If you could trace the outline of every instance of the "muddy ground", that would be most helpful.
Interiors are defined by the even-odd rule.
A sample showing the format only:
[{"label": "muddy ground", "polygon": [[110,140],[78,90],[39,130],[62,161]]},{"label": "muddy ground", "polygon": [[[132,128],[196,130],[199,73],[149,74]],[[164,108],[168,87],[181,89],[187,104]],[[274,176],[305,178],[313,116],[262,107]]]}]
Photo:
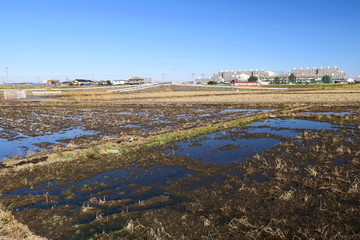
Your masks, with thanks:
[{"label": "muddy ground", "polygon": [[[37,234],[52,239],[299,239],[360,239],[359,187],[360,143],[359,139],[360,127],[359,104],[337,104],[319,104],[219,105],[190,104],[182,107],[178,105],[119,105],[107,106],[97,105],[53,106],[49,105],[39,106],[10,105],[2,110],[2,119],[6,119],[6,125],[0,126],[6,130],[10,126],[28,136],[48,131],[58,131],[65,126],[81,126],[97,132],[93,140],[81,139],[71,139],[73,145],[93,148],[84,154],[59,152],[63,160],[41,165],[48,160],[46,155],[17,160],[9,165],[4,163],[0,174],[0,203],[12,211],[14,216]],[[238,138],[255,140],[272,139],[278,143],[267,150],[249,155],[240,161],[226,162],[227,154],[219,163],[191,157],[191,153],[180,155],[176,154],[184,141],[194,148],[203,146],[210,141],[227,141],[231,143],[219,146],[219,152],[239,153],[245,148],[231,141]],[[154,145],[143,142],[123,148],[117,153],[103,153],[96,148],[96,142],[103,143],[102,136],[117,135],[112,141],[122,143],[129,136],[136,138],[148,138],[159,133],[163,135],[218,123],[223,123],[215,135],[204,135],[176,138]],[[324,123],[326,127],[319,129],[299,128],[294,136],[282,136],[272,133],[258,133],[272,118],[276,125],[290,118],[307,123]],[[253,114],[261,117],[251,119],[259,123],[250,133],[249,126],[226,129],[229,120],[251,118]],[[234,115],[232,111],[223,112],[224,108],[243,109],[274,109],[272,113],[260,112]],[[135,123],[148,130],[115,128],[114,121]],[[112,113],[126,108],[127,118]],[[36,125],[30,129],[19,130],[23,124]],[[295,130],[283,127],[275,129],[287,133]],[[161,122],[143,121],[156,117],[160,118]],[[10,140],[12,131],[5,131],[6,135]]]},{"label": "muddy ground", "polygon": [[[10,141],[32,139],[43,137],[43,141],[35,141],[36,149],[28,146],[22,148],[17,152],[6,157],[22,157],[27,154],[32,155],[42,150],[63,151],[64,149],[81,148],[98,145],[98,141],[109,141],[127,139],[142,138],[163,133],[213,124],[218,122],[231,120],[240,117],[255,115],[269,106],[253,104],[255,111],[243,104],[160,104],[156,105],[148,104],[121,104],[61,103],[29,103],[25,104],[19,103],[9,103],[0,107],[0,139]],[[46,140],[52,135],[59,135],[58,139]],[[276,107],[280,107],[286,104],[280,104]]]}]

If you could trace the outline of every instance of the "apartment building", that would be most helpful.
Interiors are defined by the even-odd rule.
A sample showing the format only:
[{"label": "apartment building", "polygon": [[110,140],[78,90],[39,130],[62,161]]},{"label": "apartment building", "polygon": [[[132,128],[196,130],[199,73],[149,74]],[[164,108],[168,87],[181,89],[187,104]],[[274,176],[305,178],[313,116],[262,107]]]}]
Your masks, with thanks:
[{"label": "apartment building", "polygon": [[342,71],[341,70],[341,69],[335,66],[336,67],[332,67],[322,68],[324,67],[316,68],[307,68],[303,69],[303,68],[298,69],[294,68],[291,73],[298,77],[306,75],[311,75],[315,76],[320,77],[327,75],[331,76],[333,82],[334,81],[345,81],[346,79],[346,72]]},{"label": "apartment building", "polygon": [[257,70],[248,70],[228,71],[223,71],[216,73],[211,77],[212,81],[221,82],[241,81],[247,81],[247,79],[251,76],[261,77],[262,76],[272,76],[276,74],[273,72],[261,69],[261,70],[255,69]]},{"label": "apartment building", "polygon": [[[211,81],[218,82],[246,82],[250,76],[256,76],[260,80],[266,83],[275,83],[275,78],[279,78],[279,82],[283,84],[287,84],[290,73],[276,76],[274,72],[269,71],[261,69],[261,70],[256,69],[256,70],[221,71],[214,74],[209,78],[202,78],[196,79],[196,83],[203,83]],[[322,68],[324,67],[316,68],[304,68],[297,69],[295,68],[290,72],[295,75],[297,80],[296,82],[300,84],[317,83],[321,82],[322,77],[326,75],[332,76],[331,77],[332,82],[341,82],[346,81],[346,73],[336,66],[332,67]]]}]

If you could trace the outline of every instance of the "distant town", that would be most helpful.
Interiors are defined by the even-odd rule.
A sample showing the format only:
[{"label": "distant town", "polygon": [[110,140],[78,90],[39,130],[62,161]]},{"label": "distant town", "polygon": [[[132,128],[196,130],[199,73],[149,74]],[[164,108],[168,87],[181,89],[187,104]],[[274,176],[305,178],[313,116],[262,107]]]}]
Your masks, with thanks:
[{"label": "distant town", "polygon": [[83,79],[76,79],[72,81],[61,82],[58,80],[51,80],[53,79],[48,80],[44,80],[44,84],[48,85],[65,86],[76,86],[103,85],[140,85],[153,83],[151,78],[146,78],[134,77],[127,80],[104,80],[98,81]]},{"label": "distant town", "polygon": [[[292,84],[345,84],[360,83],[360,75],[354,78],[347,78],[347,73],[336,67],[304,68],[293,68],[291,72],[279,74],[275,74],[275,72],[262,69],[250,70],[230,70],[222,71],[215,73],[212,76],[193,79],[182,83],[192,84],[211,85],[269,85]],[[153,79],[145,77],[140,77],[136,76],[126,80],[102,80],[98,81],[86,79],[75,79],[71,81],[67,81],[61,82],[60,80],[52,79],[43,80],[43,84],[35,84],[27,82],[17,83],[11,83],[3,81],[0,85],[10,86],[15,85],[35,85],[58,86],[62,87],[71,86],[94,86],[117,85],[140,85],[157,83]]]},{"label": "distant town", "polygon": [[360,83],[360,75],[354,79],[347,78],[347,74],[339,68],[335,66],[336,67],[318,68],[302,68],[298,69],[294,68],[290,73],[286,73],[279,75],[277,75],[273,72],[264,69],[258,70],[249,70],[227,71],[222,71],[215,74],[208,78],[200,78],[196,79],[196,83],[201,84],[221,84],[244,85],[259,85],[282,84],[312,84],[335,83]]}]

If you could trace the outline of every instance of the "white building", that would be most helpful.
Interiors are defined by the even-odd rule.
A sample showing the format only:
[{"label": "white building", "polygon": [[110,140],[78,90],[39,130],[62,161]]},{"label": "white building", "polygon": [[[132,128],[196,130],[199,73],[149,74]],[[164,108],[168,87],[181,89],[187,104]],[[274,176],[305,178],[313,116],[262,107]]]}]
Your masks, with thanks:
[{"label": "white building", "polygon": [[236,81],[241,82],[246,81],[248,80],[250,76],[255,76],[259,78],[263,76],[273,76],[276,74],[273,72],[262,69],[261,70],[255,69],[257,70],[243,70],[233,71],[235,70],[227,71],[223,71],[216,73],[211,77],[212,81],[221,82],[227,82]]},{"label": "white building", "polygon": [[341,69],[336,66],[335,67],[331,67],[323,68],[324,67],[316,68],[302,68],[298,69],[294,68],[291,73],[292,73],[297,76],[306,75],[313,75],[321,77],[326,75],[331,76],[332,81],[345,81],[346,79],[346,72],[342,71],[341,70]]},{"label": "white building", "polygon": [[112,83],[114,85],[125,85],[127,81],[128,80],[113,80]]}]

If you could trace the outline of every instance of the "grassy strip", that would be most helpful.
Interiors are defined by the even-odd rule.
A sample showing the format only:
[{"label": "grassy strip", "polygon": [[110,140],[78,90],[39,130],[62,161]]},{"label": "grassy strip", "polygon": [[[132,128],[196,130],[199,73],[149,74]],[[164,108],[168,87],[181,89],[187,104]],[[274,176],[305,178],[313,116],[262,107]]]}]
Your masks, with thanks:
[{"label": "grassy strip", "polygon": [[[105,145],[94,148],[94,147],[77,151],[81,155],[85,156],[90,153],[94,153],[94,151],[98,153],[105,153],[108,149],[119,150],[119,153],[122,153],[132,151],[136,151],[140,149],[157,147],[165,145],[172,142],[188,140],[195,137],[203,135],[212,133],[223,130],[236,127],[240,127],[253,122],[260,121],[264,120],[268,118],[268,114],[262,114],[260,115],[252,116],[235,120],[224,122],[214,124],[209,126],[205,126],[172,132],[159,135],[153,136],[130,143],[110,144]],[[70,154],[73,155],[79,155],[77,154]],[[128,148],[131,147],[131,149]]]},{"label": "grassy strip", "polygon": [[263,115],[258,115],[244,118],[226,122],[217,123],[213,125],[196,128],[170,133],[163,134],[158,136],[152,137],[146,139],[146,144],[152,147],[155,146],[160,146],[171,142],[187,140],[198,136],[208,134],[226,129],[230,128],[239,127],[243,126],[250,123],[263,120],[268,118],[268,114],[261,114]]},{"label": "grassy strip", "polygon": [[[114,150],[118,150],[120,154],[131,151],[136,151],[140,149],[162,146],[168,143],[192,138],[198,136],[203,135],[230,128],[243,126],[249,123],[263,120],[268,118],[268,114],[259,114],[259,115],[242,118],[230,121],[222,122],[211,125],[177,131],[149,137],[145,139],[140,138],[130,142],[125,141],[121,143],[117,143],[109,142],[95,147],[93,146],[86,149],[78,149],[59,152],[46,155],[48,158],[46,161],[36,164],[36,166],[46,165],[61,161],[62,162],[74,161],[74,160],[91,155],[107,154],[109,149]],[[15,166],[20,160],[11,160],[2,163],[11,168],[11,171],[23,169],[34,164],[24,164],[20,166]],[[40,157],[38,156],[22,160],[32,161],[31,160]],[[2,173],[6,172],[10,169],[2,169]]]},{"label": "grassy strip", "polygon": [[44,240],[46,239],[35,235],[30,231],[28,227],[20,223],[13,217],[9,211],[4,210],[2,206],[0,206],[0,239],[5,240],[23,239],[26,240]]}]

